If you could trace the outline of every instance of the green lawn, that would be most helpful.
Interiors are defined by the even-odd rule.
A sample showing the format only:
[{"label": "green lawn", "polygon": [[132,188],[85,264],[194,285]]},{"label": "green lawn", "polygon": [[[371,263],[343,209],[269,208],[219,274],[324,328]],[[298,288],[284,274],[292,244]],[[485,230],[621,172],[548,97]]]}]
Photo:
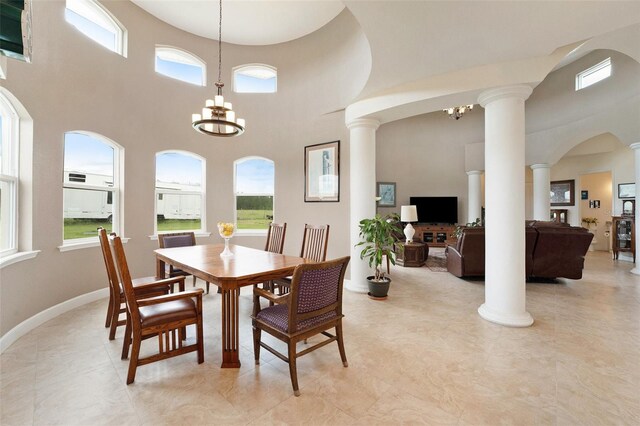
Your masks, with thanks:
[{"label": "green lawn", "polygon": [[102,227],[106,229],[108,233],[111,232],[112,224],[106,219],[101,220],[95,219],[64,219],[64,239],[67,240],[73,239],[94,237],[98,235],[97,230],[98,227]]},{"label": "green lawn", "polygon": [[268,229],[269,225],[273,220],[266,217],[268,216],[272,218],[273,214],[273,210],[237,210],[237,229]]},{"label": "green lawn", "polygon": [[167,231],[194,230],[199,230],[201,227],[201,223],[200,219],[158,219],[158,232]]}]

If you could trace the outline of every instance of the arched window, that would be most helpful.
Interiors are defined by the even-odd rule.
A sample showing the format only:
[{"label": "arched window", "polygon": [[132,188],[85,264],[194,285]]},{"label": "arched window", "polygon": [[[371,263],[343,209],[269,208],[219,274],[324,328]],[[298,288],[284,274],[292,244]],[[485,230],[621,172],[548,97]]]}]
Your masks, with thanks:
[{"label": "arched window", "polygon": [[262,64],[250,64],[236,67],[233,70],[234,91],[240,93],[275,93],[277,90],[277,68]]},{"label": "arched window", "polygon": [[247,231],[266,231],[274,218],[274,161],[260,157],[245,157],[234,162],[234,189],[236,201],[236,220],[238,232]]},{"label": "arched window", "polygon": [[206,86],[206,66],[205,62],[196,56],[186,51],[180,49],[167,46],[156,46],[155,55],[155,71],[161,74],[171,78],[202,86]]},{"label": "arched window", "polygon": [[123,25],[97,1],[93,0],[66,0],[65,19],[72,25],[88,37],[112,51],[126,57],[127,52],[127,32]]},{"label": "arched window", "polygon": [[18,204],[19,160],[19,118],[17,113],[10,102],[0,92],[0,258],[18,252],[17,235]]},{"label": "arched window", "polygon": [[114,142],[103,136],[89,132],[74,131],[65,133],[64,159],[63,172],[63,198],[64,244],[77,244],[87,240],[97,240],[97,228],[101,227],[117,233],[121,233],[120,200],[120,158],[122,154],[122,148]]},{"label": "arched window", "polygon": [[156,154],[156,184],[155,188],[156,206],[155,234],[165,232],[183,230],[202,232],[206,230],[205,198],[206,164],[204,158],[192,153],[184,151],[164,151]]}]

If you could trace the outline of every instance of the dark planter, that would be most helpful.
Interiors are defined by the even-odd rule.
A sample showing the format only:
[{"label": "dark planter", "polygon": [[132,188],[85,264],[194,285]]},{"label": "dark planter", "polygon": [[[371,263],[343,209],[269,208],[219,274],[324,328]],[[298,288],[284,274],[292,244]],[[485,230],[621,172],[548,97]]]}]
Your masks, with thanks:
[{"label": "dark planter", "polygon": [[391,280],[385,277],[382,281],[375,281],[373,276],[367,277],[369,292],[369,296],[373,298],[386,298],[387,296]]}]

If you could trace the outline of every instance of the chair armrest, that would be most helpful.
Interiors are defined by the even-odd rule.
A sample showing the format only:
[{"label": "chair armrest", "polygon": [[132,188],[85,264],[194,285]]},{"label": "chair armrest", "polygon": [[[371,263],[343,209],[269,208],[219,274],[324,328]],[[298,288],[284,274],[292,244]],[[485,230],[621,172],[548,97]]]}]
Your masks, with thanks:
[{"label": "chair armrest", "polygon": [[181,292],[164,295],[143,299],[137,301],[138,306],[146,306],[164,303],[177,300],[196,297],[201,298],[204,290],[200,288],[195,288],[197,289],[188,290]]},{"label": "chair armrest", "polygon": [[264,298],[274,303],[279,304],[288,303],[290,293],[283,295],[278,296],[270,292],[263,289],[258,288],[254,288],[254,296],[259,296]]},{"label": "chair armrest", "polygon": [[169,285],[184,282],[185,278],[184,276],[180,277],[176,277],[158,280],[156,281],[150,282],[146,284],[142,284],[134,287],[134,293],[147,289],[152,288],[158,287],[164,285]]}]

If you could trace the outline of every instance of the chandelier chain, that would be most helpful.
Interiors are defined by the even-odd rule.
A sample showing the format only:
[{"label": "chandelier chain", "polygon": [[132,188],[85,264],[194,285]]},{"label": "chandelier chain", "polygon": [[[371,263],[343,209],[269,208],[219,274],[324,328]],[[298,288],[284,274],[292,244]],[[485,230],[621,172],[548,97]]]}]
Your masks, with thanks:
[{"label": "chandelier chain", "polygon": [[222,39],[221,35],[222,33],[222,0],[220,0],[219,3],[219,49],[218,51],[219,55],[218,69],[219,67],[218,74],[218,82],[220,83],[222,82],[221,78],[222,56],[222,46],[221,48]]}]

